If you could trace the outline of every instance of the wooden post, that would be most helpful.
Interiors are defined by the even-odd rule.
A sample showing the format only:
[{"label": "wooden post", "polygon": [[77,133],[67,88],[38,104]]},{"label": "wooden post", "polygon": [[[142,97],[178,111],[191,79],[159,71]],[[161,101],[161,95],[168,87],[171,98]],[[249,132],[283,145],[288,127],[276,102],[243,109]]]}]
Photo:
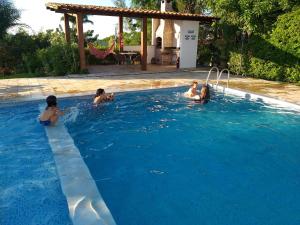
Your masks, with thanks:
[{"label": "wooden post", "polygon": [[65,39],[68,44],[70,44],[70,31],[69,20],[69,16],[66,12],[64,15],[65,34]]},{"label": "wooden post", "polygon": [[141,40],[141,69],[144,71],[148,70],[147,69],[147,17],[143,17],[142,22]]},{"label": "wooden post", "polygon": [[78,44],[80,59],[80,66],[81,70],[88,68],[86,66],[85,55],[84,42],[83,25],[83,17],[81,13],[78,13],[76,16],[77,33],[78,37]]},{"label": "wooden post", "polygon": [[119,51],[122,52],[123,52],[124,43],[123,36],[123,17],[121,16],[119,16]]}]

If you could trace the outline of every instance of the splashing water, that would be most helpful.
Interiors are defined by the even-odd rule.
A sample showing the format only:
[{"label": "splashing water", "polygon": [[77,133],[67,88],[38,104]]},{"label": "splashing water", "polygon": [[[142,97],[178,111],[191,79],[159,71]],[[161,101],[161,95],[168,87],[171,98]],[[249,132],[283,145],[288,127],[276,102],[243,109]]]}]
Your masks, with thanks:
[{"label": "splashing water", "polygon": [[76,106],[68,108],[68,112],[66,113],[65,114],[63,119],[64,123],[72,122],[76,122],[77,118],[79,114],[79,108]]},{"label": "splashing water", "polygon": [[[71,107],[70,107],[65,110],[64,109],[65,113],[64,116],[62,118],[62,122],[65,123],[69,123],[76,122],[78,116],[80,111],[79,108],[79,103],[78,105]],[[39,107],[39,111],[42,113],[45,109],[46,108],[46,104],[40,104]],[[39,116],[38,114],[37,121],[39,121],[40,114]]]}]

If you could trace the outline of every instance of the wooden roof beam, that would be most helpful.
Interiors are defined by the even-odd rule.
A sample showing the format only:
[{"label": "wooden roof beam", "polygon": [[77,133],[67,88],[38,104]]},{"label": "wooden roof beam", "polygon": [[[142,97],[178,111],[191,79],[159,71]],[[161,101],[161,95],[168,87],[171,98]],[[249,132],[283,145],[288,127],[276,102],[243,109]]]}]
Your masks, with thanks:
[{"label": "wooden roof beam", "polygon": [[182,13],[174,12],[163,12],[156,10],[131,9],[125,8],[106,7],[102,6],[81,5],[75,4],[51,3],[46,4],[47,9],[54,11],[58,13],[66,13],[75,14],[79,13],[89,15],[117,16],[127,17],[140,18],[145,18],[143,17],[152,18],[164,19],[183,20],[187,20],[207,22],[212,22],[220,19],[216,17],[207,16],[199,14]]}]

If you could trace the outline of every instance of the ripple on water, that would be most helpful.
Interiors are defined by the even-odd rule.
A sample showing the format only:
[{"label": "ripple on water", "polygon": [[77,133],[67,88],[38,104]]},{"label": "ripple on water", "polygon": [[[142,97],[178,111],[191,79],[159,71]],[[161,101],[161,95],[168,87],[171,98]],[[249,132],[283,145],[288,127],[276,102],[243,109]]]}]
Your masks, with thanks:
[{"label": "ripple on water", "polygon": [[[172,90],[160,90],[144,92],[117,94],[115,102],[90,112],[80,113],[76,121],[67,125],[69,130],[80,150],[102,194],[118,224],[127,224],[128,220],[134,225],[170,224],[174,225],[193,224],[197,221],[204,221],[208,224],[244,224],[246,216],[254,224],[269,224],[272,217],[272,225],[279,225],[283,223],[296,224],[299,219],[299,206],[290,202],[299,202],[297,181],[300,173],[299,166],[299,147],[300,124],[299,115],[287,113],[276,113],[282,111],[275,108],[268,108],[266,103],[212,93],[212,100],[206,105],[197,104],[178,95],[187,88]],[[282,213],[274,215],[274,211],[279,209]],[[102,151],[90,151],[91,147]],[[248,209],[241,212],[237,208]],[[234,203],[227,203],[230,198]],[[102,150],[108,147],[107,151]]]}]

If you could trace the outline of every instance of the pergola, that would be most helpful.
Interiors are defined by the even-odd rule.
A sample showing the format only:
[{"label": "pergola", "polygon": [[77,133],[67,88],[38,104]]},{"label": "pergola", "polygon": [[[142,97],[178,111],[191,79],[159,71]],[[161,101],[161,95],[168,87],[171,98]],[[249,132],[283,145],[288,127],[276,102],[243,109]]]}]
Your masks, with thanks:
[{"label": "pergola", "polygon": [[119,41],[120,51],[123,51],[121,42],[123,35],[123,17],[141,18],[142,22],[141,39],[141,70],[147,70],[147,19],[150,18],[166,19],[175,20],[183,20],[198,21],[204,23],[210,23],[219,20],[219,18],[215,17],[208,16],[200,14],[181,13],[175,12],[164,12],[156,10],[135,9],[125,8],[108,7],[91,5],[68,4],[60,3],[47,3],[46,5],[47,9],[51,10],[57,13],[64,13],[65,34],[65,38],[68,43],[70,43],[70,37],[69,16],[76,16],[76,22],[78,39],[78,43],[80,59],[80,66],[82,70],[87,68],[85,56],[84,45],[83,20],[83,15],[94,15],[111,16],[115,16],[119,17]]}]

